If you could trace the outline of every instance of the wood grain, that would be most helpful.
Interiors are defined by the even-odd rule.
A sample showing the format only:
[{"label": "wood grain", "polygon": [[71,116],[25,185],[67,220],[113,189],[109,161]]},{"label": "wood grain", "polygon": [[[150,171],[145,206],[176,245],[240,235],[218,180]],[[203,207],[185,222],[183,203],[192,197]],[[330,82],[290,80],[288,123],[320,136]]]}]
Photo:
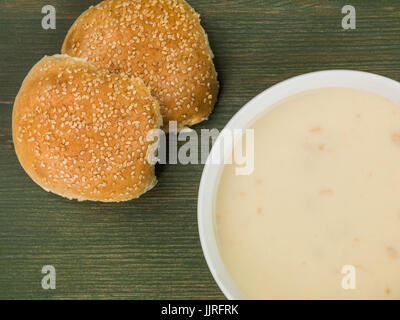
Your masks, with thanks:
[{"label": "wood grain", "polygon": [[[55,299],[90,298],[149,299],[219,299],[224,297],[213,280],[203,257],[198,237],[196,209],[197,195],[202,165],[165,165],[157,167],[159,182],[156,188],[137,200],[116,204],[105,204],[69,201],[43,191],[30,180],[21,168],[14,153],[11,134],[11,116],[13,100],[24,77],[34,63],[44,55],[58,53],[67,30],[79,14],[97,1],[71,0],[67,1],[11,0],[0,0],[0,298],[12,299],[21,298]],[[221,128],[242,105],[262,90],[286,78],[311,71],[329,69],[351,69],[375,72],[400,81],[400,2],[396,0],[351,0],[357,11],[357,30],[346,30],[341,29],[341,9],[348,1],[314,0],[271,1],[229,0],[188,0],[201,15],[203,24],[209,36],[221,85],[219,101],[209,121],[199,124],[194,128]],[[55,265],[57,272],[57,289],[48,291],[41,289],[41,267],[46,264]],[[51,3],[57,10],[57,30],[42,30],[41,25],[41,7]]]}]

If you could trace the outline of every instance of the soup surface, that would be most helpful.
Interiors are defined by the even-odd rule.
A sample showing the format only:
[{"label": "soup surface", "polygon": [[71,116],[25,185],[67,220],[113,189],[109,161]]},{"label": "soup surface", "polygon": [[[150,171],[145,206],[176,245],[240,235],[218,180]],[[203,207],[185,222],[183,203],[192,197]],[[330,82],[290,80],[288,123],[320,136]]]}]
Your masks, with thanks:
[{"label": "soup surface", "polygon": [[235,165],[225,165],[221,178],[215,204],[215,225],[219,249],[225,265],[234,281],[247,298],[258,299],[400,299],[400,105],[381,96],[366,91],[344,88],[324,88],[304,92],[283,100],[255,121],[251,127],[254,131],[254,172],[249,175],[235,175]]}]

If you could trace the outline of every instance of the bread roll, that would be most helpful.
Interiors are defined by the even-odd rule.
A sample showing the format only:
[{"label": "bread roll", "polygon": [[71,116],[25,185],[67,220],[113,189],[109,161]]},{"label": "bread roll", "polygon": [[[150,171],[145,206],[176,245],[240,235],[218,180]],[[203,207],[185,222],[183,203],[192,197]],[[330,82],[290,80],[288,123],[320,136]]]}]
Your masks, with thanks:
[{"label": "bread roll", "polygon": [[114,72],[124,72],[142,78],[149,87],[153,95],[158,99],[164,121],[164,129],[168,131],[168,122],[172,120],[177,121],[178,128],[195,124],[206,119],[212,110],[217,99],[218,87],[217,76],[212,59],[213,55],[209,46],[206,34],[201,26],[198,14],[183,0],[106,0],[88,9],[77,19],[68,32],[62,47],[62,53],[84,58],[96,66],[108,69]]},{"label": "bread roll", "polygon": [[30,177],[44,189],[71,199],[105,201],[123,201],[137,197],[153,187],[156,183],[154,168],[145,158],[149,144],[146,140],[146,135],[153,129],[158,129],[162,122],[158,103],[151,95],[149,90],[141,80],[122,74],[112,74],[107,71],[98,69],[82,59],[72,58],[65,55],[56,55],[42,58],[30,71],[23,82],[14,103],[12,125],[14,145],[20,163]]}]

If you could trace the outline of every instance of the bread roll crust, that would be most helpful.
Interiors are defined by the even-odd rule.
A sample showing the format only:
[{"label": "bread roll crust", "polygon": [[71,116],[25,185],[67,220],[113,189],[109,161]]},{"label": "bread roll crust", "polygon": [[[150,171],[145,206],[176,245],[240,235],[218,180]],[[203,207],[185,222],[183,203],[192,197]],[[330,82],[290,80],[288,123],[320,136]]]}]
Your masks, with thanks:
[{"label": "bread roll crust", "polygon": [[162,122],[157,101],[151,95],[149,90],[140,79],[121,74],[112,74],[107,71],[99,69],[82,59],[72,58],[65,55],[56,55],[42,58],[30,71],[24,80],[14,103],[12,125],[14,146],[20,163],[29,176],[44,189],[71,199],[103,201],[123,201],[138,197],[156,184],[154,168],[146,159],[146,153],[150,142],[146,142],[146,135],[150,130],[159,128]]},{"label": "bread roll crust", "polygon": [[217,75],[212,60],[213,56],[205,32],[201,26],[199,16],[184,0],[106,0],[90,8],[81,14],[69,30],[62,47],[62,52],[74,56],[85,58],[96,66],[116,72],[124,72],[142,78],[150,88],[153,95],[158,99],[164,121],[164,130],[168,129],[168,121],[176,120],[179,128],[192,125],[206,119],[211,112],[217,99],[218,87]]}]

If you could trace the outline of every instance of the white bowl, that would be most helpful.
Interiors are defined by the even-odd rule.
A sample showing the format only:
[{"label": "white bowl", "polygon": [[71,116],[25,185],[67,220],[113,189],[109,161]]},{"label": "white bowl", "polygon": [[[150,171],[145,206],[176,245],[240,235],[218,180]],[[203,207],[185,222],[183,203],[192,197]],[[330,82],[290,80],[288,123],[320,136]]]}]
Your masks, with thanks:
[{"label": "white bowl", "polygon": [[[308,90],[326,87],[342,87],[360,89],[379,94],[400,104],[400,83],[385,77],[370,73],[347,70],[330,70],[309,73],[291,78],[275,85],[262,92],[242,107],[232,118],[224,128],[229,130],[246,128],[259,115],[281,100],[292,95]],[[224,163],[214,165],[210,162],[204,167],[201,179],[198,197],[198,224],[200,239],[204,255],[210,270],[219,287],[228,299],[244,299],[245,297],[231,278],[220,256],[216,240],[214,218],[214,209],[215,197]],[[221,148],[222,140],[221,135],[215,142],[209,157],[213,157]],[[233,146],[227,146],[229,150]],[[228,141],[224,140],[225,146]]]}]

